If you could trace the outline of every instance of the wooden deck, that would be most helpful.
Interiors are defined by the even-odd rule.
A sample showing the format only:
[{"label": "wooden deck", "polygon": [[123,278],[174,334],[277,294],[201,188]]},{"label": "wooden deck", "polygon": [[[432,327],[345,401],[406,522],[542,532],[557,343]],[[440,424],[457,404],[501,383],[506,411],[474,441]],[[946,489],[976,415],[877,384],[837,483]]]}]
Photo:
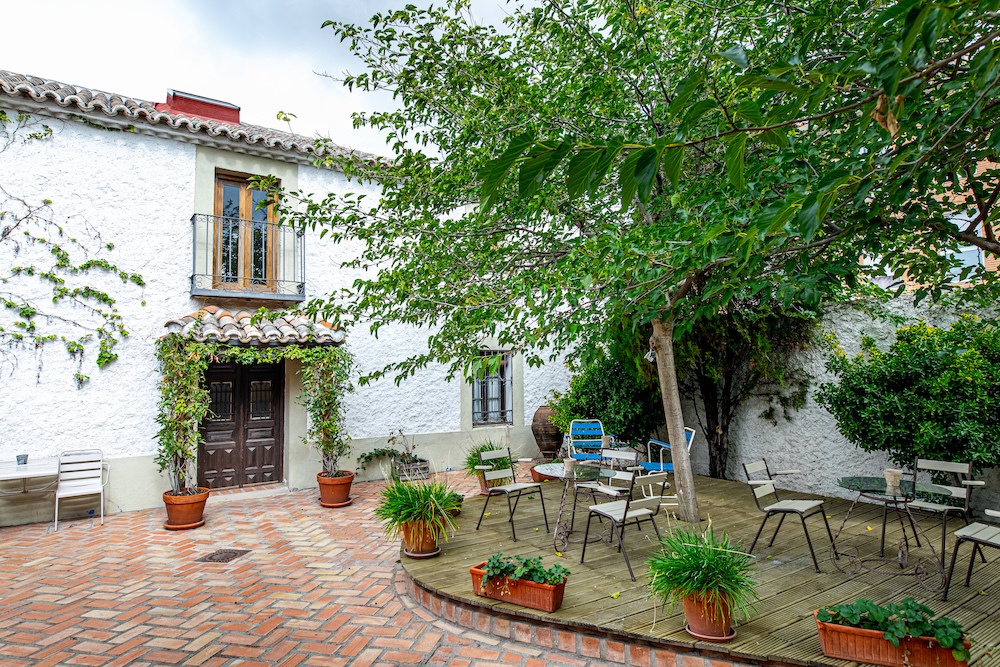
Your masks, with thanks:
[{"label": "wooden deck", "polygon": [[[922,588],[912,576],[890,576],[899,566],[888,565],[873,571],[851,573],[849,560],[842,556],[841,570],[834,566],[826,532],[818,515],[807,520],[823,573],[815,573],[801,526],[792,516],[784,523],[772,549],[765,546],[777,519],[772,519],[755,550],[761,599],[752,618],[739,624],[737,637],[728,644],[699,643],[683,631],[683,611],[655,605],[646,594],[646,560],[657,548],[652,530],[627,529],[626,542],[638,581],[630,581],[622,556],[606,542],[589,544],[586,564],[579,564],[582,545],[572,543],[561,558],[554,553],[551,532],[546,534],[538,501],[525,499],[516,513],[517,543],[511,541],[504,499],[493,499],[480,531],[475,530],[484,499],[479,496],[466,498],[457,533],[443,546],[440,557],[424,560],[402,559],[404,568],[417,583],[433,593],[471,604],[586,631],[616,634],[628,639],[666,644],[679,650],[697,647],[730,654],[734,659],[842,667],[855,664],[823,657],[812,613],[816,608],[866,597],[882,603],[911,596],[963,624],[973,643],[972,667],[1000,666],[1000,556],[987,550],[988,564],[978,563],[969,588],[963,586],[970,551],[966,545],[961,554],[947,602],[941,602],[941,593]],[[542,556],[546,567],[558,560],[572,571],[562,607],[552,615],[473,596],[468,568],[500,550],[509,555]],[[701,513],[718,530],[724,530],[748,547],[763,517],[754,505],[749,487],[742,483],[698,477],[696,483]],[[838,539],[838,549],[864,555],[877,555],[881,523],[881,506],[858,504]],[[554,526],[562,484],[554,480],[543,485],[550,526]],[[835,534],[851,503],[827,498],[826,507]],[[920,524],[937,549],[940,543],[940,521],[926,517]],[[901,539],[898,522],[887,532],[887,555]],[[678,522],[661,513],[657,520],[662,532]],[[930,574],[927,583],[934,588],[940,584],[940,575]],[[582,530],[587,514],[578,511],[577,526]],[[931,554],[926,543],[914,553]],[[807,497],[787,493],[782,497]]]}]

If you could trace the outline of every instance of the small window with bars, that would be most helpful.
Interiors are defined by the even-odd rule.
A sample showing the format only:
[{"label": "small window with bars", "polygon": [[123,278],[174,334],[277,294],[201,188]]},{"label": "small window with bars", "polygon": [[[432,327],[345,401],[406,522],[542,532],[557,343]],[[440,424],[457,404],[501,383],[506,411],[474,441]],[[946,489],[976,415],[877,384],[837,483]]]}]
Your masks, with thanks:
[{"label": "small window with bars", "polygon": [[472,381],[472,420],[474,426],[513,424],[513,392],[512,353],[499,350],[481,350],[480,357],[500,357],[499,367],[493,372],[487,370],[479,377]]}]

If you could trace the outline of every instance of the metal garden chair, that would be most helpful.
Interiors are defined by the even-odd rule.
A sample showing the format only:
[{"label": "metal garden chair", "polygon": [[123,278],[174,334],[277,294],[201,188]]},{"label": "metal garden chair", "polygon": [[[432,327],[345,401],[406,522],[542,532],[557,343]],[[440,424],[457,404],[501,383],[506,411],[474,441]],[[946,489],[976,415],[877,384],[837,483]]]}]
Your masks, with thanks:
[{"label": "metal garden chair", "polygon": [[[570,427],[570,454],[573,459],[580,461],[588,460],[595,461],[600,459],[600,451],[607,446],[602,439],[606,436],[601,420],[593,419],[587,420],[572,420]],[[614,441],[614,435],[609,436]]]},{"label": "metal garden chair", "polygon": [[[962,543],[967,542],[972,543],[973,547],[965,582],[965,587],[969,586],[977,551],[985,563],[985,557],[982,551],[983,546],[1000,549],[1000,527],[993,525],[976,522],[967,525],[955,532],[956,540],[947,577],[945,581],[943,600],[946,601],[959,549]],[[986,509],[985,514],[992,517],[1000,518],[1000,511]]]},{"label": "metal garden chair", "polygon": [[[674,468],[672,460],[664,460],[665,453],[669,454],[672,446],[668,443],[654,439],[650,439],[647,444],[647,461],[638,463],[649,473],[662,472],[673,472]],[[685,427],[685,435],[688,452],[690,450],[695,432],[694,428]],[[658,449],[658,457],[654,457],[653,452],[654,447]]]},{"label": "metal garden chair", "polygon": [[[909,507],[927,513],[940,515],[942,527],[941,550],[942,563],[946,558],[947,523],[950,517],[954,516],[962,519],[967,526],[970,522],[971,513],[970,502],[971,491],[975,487],[985,486],[985,482],[974,480],[972,476],[972,467],[970,463],[960,463],[917,458],[914,467],[916,474],[922,471],[934,474],[942,474],[951,475],[956,485],[935,484],[936,487],[947,490],[950,495],[942,499],[947,502],[942,503],[925,500],[909,500]],[[959,504],[946,504],[950,499]]]},{"label": "metal garden chair", "polygon": [[[550,532],[540,483],[534,482],[517,483],[514,464],[515,460],[511,455],[509,447],[504,449],[483,451],[479,455],[482,467],[490,465],[490,461],[506,458],[511,466],[498,469],[483,470],[484,479],[488,483],[500,479],[511,479],[510,483],[494,486],[490,488],[475,530],[479,529],[490,500],[494,497],[502,495],[506,497],[507,501],[513,541],[517,542],[514,524],[514,513],[522,496],[531,496],[536,494],[541,504],[547,532]],[[510,504],[513,497],[514,503]]]},{"label": "metal garden chair", "polygon": [[59,501],[64,498],[95,495],[99,495],[99,502],[101,525],[104,525],[104,489],[110,476],[110,465],[103,461],[103,454],[100,449],[65,451],[60,455],[57,485],[55,495],[54,531],[58,531]]}]

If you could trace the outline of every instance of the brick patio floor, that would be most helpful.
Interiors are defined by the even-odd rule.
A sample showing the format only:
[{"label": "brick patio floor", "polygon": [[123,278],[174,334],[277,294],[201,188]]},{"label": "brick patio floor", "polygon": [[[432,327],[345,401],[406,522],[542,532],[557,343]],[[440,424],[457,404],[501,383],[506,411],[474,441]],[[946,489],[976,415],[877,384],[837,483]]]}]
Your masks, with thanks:
[{"label": "brick patio floor", "polygon": [[[372,514],[381,483],[354,483],[354,503],[345,509],[321,509],[313,491],[208,503],[205,527],[175,532],[163,530],[163,509],[109,515],[104,526],[92,520],[61,521],[57,534],[46,523],[0,529],[0,663],[3,667],[60,665],[111,666],[195,665],[203,667],[277,665],[285,666],[396,665],[489,666],[602,665],[606,662],[500,639],[461,628],[431,615],[406,597],[397,541],[389,542]],[[195,562],[201,557],[221,548],[248,549],[252,552],[226,564]],[[448,482],[471,494],[474,484],[452,472]]]}]

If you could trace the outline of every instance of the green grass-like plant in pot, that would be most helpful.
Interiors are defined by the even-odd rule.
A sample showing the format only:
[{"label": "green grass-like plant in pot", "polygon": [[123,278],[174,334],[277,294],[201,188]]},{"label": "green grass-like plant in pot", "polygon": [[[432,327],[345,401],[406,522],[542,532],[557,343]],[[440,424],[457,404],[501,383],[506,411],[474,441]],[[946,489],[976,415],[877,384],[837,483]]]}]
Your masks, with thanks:
[{"label": "green grass-like plant in pot", "polygon": [[[477,477],[480,483],[482,495],[488,495],[490,487],[504,483],[503,479],[494,480],[486,482],[481,470],[477,470],[476,467],[482,465],[479,456],[481,452],[488,451],[505,450],[506,446],[491,440],[486,440],[467,451],[464,469],[467,475],[471,477]],[[495,470],[506,468],[510,468],[512,462],[506,457],[494,459],[490,462]]]},{"label": "green grass-like plant in pot", "polygon": [[456,495],[446,484],[439,482],[421,482],[417,483],[395,480],[381,491],[379,502],[374,512],[376,517],[382,521],[387,535],[392,539],[401,536],[404,544],[404,554],[415,558],[428,557],[439,554],[438,539],[447,541],[449,533],[457,527],[450,513],[462,508]]},{"label": "green grass-like plant in pot", "polygon": [[735,636],[732,621],[735,612],[747,618],[758,598],[758,585],[753,575],[753,557],[743,551],[738,543],[731,543],[725,531],[718,538],[710,525],[704,532],[679,528],[661,540],[661,550],[648,560],[651,576],[649,587],[651,595],[669,605],[683,604],[687,621],[686,631],[691,635],[707,641],[728,641]]}]

